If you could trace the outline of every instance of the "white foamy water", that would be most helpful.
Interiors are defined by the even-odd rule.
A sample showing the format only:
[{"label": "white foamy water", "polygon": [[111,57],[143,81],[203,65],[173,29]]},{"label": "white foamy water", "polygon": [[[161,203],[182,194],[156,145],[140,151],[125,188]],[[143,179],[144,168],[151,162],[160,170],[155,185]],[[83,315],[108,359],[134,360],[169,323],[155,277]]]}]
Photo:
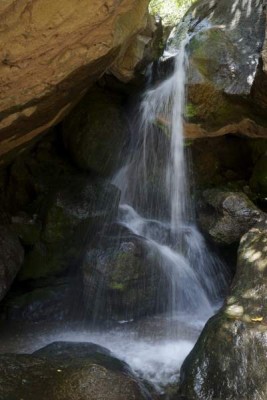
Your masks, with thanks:
[{"label": "white foamy water", "polygon": [[[145,319],[137,323],[127,324],[121,324],[121,327],[104,332],[99,330],[94,330],[89,327],[83,328],[78,324],[69,325],[62,329],[62,327],[53,325],[41,324],[21,326],[6,327],[6,334],[2,331],[0,335],[1,342],[0,347],[0,352],[31,353],[55,341],[85,342],[98,344],[109,349],[118,358],[128,363],[134,372],[140,377],[152,383],[159,392],[164,391],[164,387],[170,383],[177,381],[181,364],[192,348],[196,339],[200,332],[203,326],[203,321],[190,320],[189,316],[185,325],[186,315],[178,316],[175,319],[162,316]],[[166,336],[166,322],[171,329]],[[16,334],[12,333],[12,329],[16,331]]]}]

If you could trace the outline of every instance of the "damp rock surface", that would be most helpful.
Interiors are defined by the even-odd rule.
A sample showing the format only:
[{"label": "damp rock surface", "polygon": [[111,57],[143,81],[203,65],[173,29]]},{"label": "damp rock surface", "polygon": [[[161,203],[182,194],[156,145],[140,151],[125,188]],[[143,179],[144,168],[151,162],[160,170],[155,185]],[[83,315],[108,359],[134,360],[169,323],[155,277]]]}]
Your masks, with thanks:
[{"label": "damp rock surface", "polygon": [[107,400],[147,400],[152,399],[147,391],[131,371],[127,364],[117,359],[105,348],[89,343],[76,343],[56,342],[30,355],[0,355],[0,397],[4,400],[19,400],[23,399],[32,400],[58,400],[62,399],[67,400]]},{"label": "damp rock surface", "polygon": [[[128,233],[128,237],[123,238],[116,243],[109,242],[108,246],[104,248],[93,249],[87,252],[83,266],[84,298],[88,313],[95,318],[100,319],[105,318],[117,320],[127,320],[148,314],[155,313],[159,306],[164,303],[164,291],[160,292],[161,287],[163,287],[166,280],[159,264],[153,255],[149,254],[149,250],[141,239]],[[162,297],[159,298],[160,293]]]},{"label": "damp rock surface", "polygon": [[267,229],[266,220],[253,228],[246,234],[242,238],[239,250],[237,271],[230,294],[227,299],[225,305],[219,313],[208,321],[196,345],[183,364],[181,375],[181,391],[185,399],[196,400],[227,399],[232,400],[237,399],[264,400],[267,395],[266,375],[267,371],[266,363],[267,351],[267,300],[266,296],[267,290]]},{"label": "damp rock surface", "polygon": [[207,206],[206,210],[200,214],[199,220],[203,229],[208,232],[212,239],[217,243],[221,245],[229,245],[234,243],[238,243],[243,234],[245,233],[254,225],[265,218],[265,214],[253,204],[253,202],[247,197],[245,193],[239,192],[233,192],[225,190],[215,189],[208,189],[203,192],[203,196],[204,202]]}]

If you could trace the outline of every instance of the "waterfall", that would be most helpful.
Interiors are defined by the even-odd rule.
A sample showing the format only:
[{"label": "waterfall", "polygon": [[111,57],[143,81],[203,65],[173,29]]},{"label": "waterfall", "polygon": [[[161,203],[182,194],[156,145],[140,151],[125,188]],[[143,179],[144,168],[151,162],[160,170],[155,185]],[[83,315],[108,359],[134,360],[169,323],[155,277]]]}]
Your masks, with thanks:
[{"label": "waterfall", "polygon": [[[209,250],[205,240],[196,227],[193,203],[191,199],[183,134],[187,59],[186,54],[187,39],[185,39],[175,57],[175,66],[172,75],[160,83],[153,83],[152,75],[148,81],[150,85],[142,97],[137,114],[137,121],[132,122],[132,138],[127,150],[123,150],[124,164],[113,178],[113,184],[119,188],[121,193],[118,220],[113,224],[108,223],[101,237],[96,236],[96,247],[88,251],[90,261],[88,286],[84,285],[88,295],[88,300],[83,298],[83,302],[91,305],[97,321],[110,317],[113,300],[120,311],[123,307],[122,319],[116,314],[111,324],[92,324],[86,320],[77,326],[69,327],[62,332],[47,334],[40,338],[42,345],[58,340],[87,341],[105,346],[121,359],[127,362],[136,373],[150,383],[160,392],[164,392],[167,385],[178,381],[180,366],[193,347],[204,325],[220,306],[227,287],[227,272],[224,265],[217,256]],[[149,311],[132,316],[132,299],[138,300],[133,304],[143,309],[148,297]],[[119,291],[129,276],[132,287],[126,286],[126,290]],[[124,257],[129,249],[138,252],[131,258]],[[112,271],[124,278],[120,281],[112,280]],[[114,264],[117,254],[121,256],[120,263]],[[108,286],[108,279],[115,286]],[[95,275],[91,271],[95,267]],[[38,341],[37,348],[41,347]]]},{"label": "waterfall", "polygon": [[[119,222],[135,234],[145,238],[148,251],[154,254],[161,267],[169,285],[169,291],[167,305],[165,311],[174,316],[178,313],[185,313],[197,318],[201,317],[205,320],[214,313],[222,293],[227,286],[225,268],[222,262],[214,255],[210,254],[203,238],[194,222],[194,214],[188,187],[187,169],[184,148],[183,119],[185,100],[185,86],[187,62],[186,48],[189,38],[182,40],[180,49],[175,57],[175,65],[173,74],[167,79],[156,86],[147,90],[143,96],[140,107],[139,133],[135,148],[131,150],[128,161],[114,178],[114,184],[118,186],[122,192]],[[149,189],[151,176],[156,177],[156,188],[160,193],[154,193]],[[166,243],[166,231],[169,232],[169,239]]]},{"label": "waterfall", "polygon": [[169,156],[167,161],[166,178],[166,189],[170,205],[171,213],[170,224],[173,232],[177,231],[182,222],[189,219],[188,207],[190,203],[187,193],[186,180],[186,166],[184,154],[183,137],[183,118],[185,99],[185,86],[187,59],[185,49],[189,39],[187,38],[182,41],[180,49],[176,56],[173,75],[156,87],[147,91],[144,96],[141,107],[142,115],[142,126],[145,135],[144,144],[144,150],[146,150],[147,133],[151,128],[151,124],[153,125],[157,120],[169,125],[168,128],[170,136],[170,145]]}]

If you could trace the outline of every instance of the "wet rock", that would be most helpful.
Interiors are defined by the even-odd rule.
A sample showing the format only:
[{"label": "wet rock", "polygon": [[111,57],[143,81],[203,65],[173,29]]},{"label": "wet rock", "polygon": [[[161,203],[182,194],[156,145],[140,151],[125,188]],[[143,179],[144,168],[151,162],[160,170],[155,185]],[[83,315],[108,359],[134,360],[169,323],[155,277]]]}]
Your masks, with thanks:
[{"label": "wet rock", "polygon": [[264,213],[256,207],[244,193],[240,192],[230,192],[226,190],[214,189],[204,190],[203,195],[204,201],[207,206],[205,210],[203,210],[199,216],[199,221],[203,230],[207,232],[215,242],[221,245],[227,245],[239,242],[242,235],[258,222],[264,219]]},{"label": "wet rock", "polygon": [[266,364],[267,350],[267,273],[267,229],[266,220],[253,228],[242,237],[239,249],[237,272],[232,287],[231,292],[224,307],[216,316],[209,320],[196,345],[182,366],[181,379],[181,391],[185,399],[192,400],[227,399],[239,399],[262,400],[266,398],[267,394],[266,376],[267,370]]},{"label": "wet rock", "polygon": [[24,251],[22,246],[18,238],[8,226],[0,225],[0,301],[4,297],[11,285],[22,265],[24,257]]},{"label": "wet rock", "polygon": [[103,223],[111,220],[116,216],[119,199],[119,192],[114,186],[103,182],[93,182],[86,176],[75,174],[60,180],[59,187],[55,188],[51,194],[46,200],[46,205],[41,240],[27,253],[24,264],[19,276],[20,280],[36,279],[58,274],[76,265],[83,255],[87,244],[90,239],[90,235],[100,229]]},{"label": "wet rock", "polygon": [[34,287],[28,287],[26,291],[19,290],[10,292],[2,304],[0,311],[2,319],[9,321],[27,321],[31,322],[52,321],[66,321],[72,319],[74,316],[77,317],[77,310],[75,310],[75,306],[77,303],[78,293],[77,288],[80,283],[73,276],[71,280],[65,279],[54,279],[52,284],[46,286]]},{"label": "wet rock", "polygon": [[104,91],[98,90],[89,92],[86,96],[64,121],[63,128],[63,136],[66,147],[75,163],[79,168],[95,172],[104,175],[111,175],[114,170],[117,166],[119,156],[122,150],[124,142],[129,136],[128,125],[121,103],[122,99]]},{"label": "wet rock", "polygon": [[[88,252],[83,266],[84,296],[86,306],[89,314],[96,319],[108,319],[118,321],[123,320],[127,320],[156,312],[157,310],[164,309],[164,284],[166,292],[168,286],[159,263],[154,254],[150,254],[149,249],[141,239],[132,235],[121,239],[117,239],[117,243],[108,242],[107,247],[95,249]],[[161,298],[158,297],[161,292]]]},{"label": "wet rock", "polygon": [[67,400],[107,400],[150,400],[150,396],[146,390],[131,371],[128,365],[112,356],[108,350],[99,346],[88,343],[72,343],[56,342],[30,355],[0,355],[0,398],[19,400],[23,398],[30,400],[43,400],[47,399],[56,400],[62,399]]}]

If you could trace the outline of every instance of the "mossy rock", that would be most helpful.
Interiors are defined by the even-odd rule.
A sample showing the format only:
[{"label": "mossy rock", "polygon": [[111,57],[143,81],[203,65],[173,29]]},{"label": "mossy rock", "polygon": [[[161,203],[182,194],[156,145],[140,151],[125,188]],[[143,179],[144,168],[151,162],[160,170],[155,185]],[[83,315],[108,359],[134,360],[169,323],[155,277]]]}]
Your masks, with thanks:
[{"label": "mossy rock", "polygon": [[[84,293],[85,303],[87,306],[88,314],[99,320],[104,319],[117,320],[127,320],[149,314],[153,314],[164,306],[164,288],[167,292],[167,282],[157,260],[149,255],[149,249],[137,238],[130,235],[126,241],[125,237],[118,243],[110,244],[106,247],[92,250],[87,254],[83,267]],[[159,293],[162,297],[162,303],[158,305]]]},{"label": "mossy rock", "polygon": [[[191,73],[193,73],[192,69],[196,68],[198,72],[206,79],[212,82],[217,89],[222,89],[227,93],[229,87],[230,87],[235,83],[236,73],[239,71],[232,70],[238,65],[239,59],[239,52],[238,48],[230,39],[225,31],[218,27],[210,27],[212,28],[201,31],[192,37],[188,46],[189,57],[192,65]],[[194,81],[193,75],[190,79]]]},{"label": "mossy rock", "polygon": [[123,147],[124,141],[129,138],[128,124],[122,106],[122,99],[102,90],[94,90],[89,92],[86,96],[69,115],[65,120],[63,124],[63,135],[65,144],[68,151],[76,165],[83,170],[92,171],[101,175],[111,175],[118,165],[118,161]]},{"label": "mossy rock", "polygon": [[250,119],[260,126],[266,128],[265,112],[266,108],[266,84],[261,64],[261,51],[265,36],[265,20],[264,5],[262,1],[253,4],[250,13],[246,7],[239,7],[229,0],[212,1],[200,0],[194,3],[176,29],[175,40],[178,44],[186,29],[190,39],[186,47],[188,58],[188,72],[187,79],[189,107],[187,114],[189,122],[197,123],[210,133],[233,123],[238,123],[246,119]]},{"label": "mossy rock", "polygon": [[93,182],[86,176],[77,174],[61,180],[58,188],[56,188],[47,199],[46,209],[44,216],[43,228],[41,234],[41,241],[35,244],[33,248],[27,253],[23,267],[19,275],[19,279],[24,280],[36,279],[59,274],[66,270],[75,266],[80,261],[91,238],[97,231],[101,229],[103,224],[109,222],[116,217],[119,200],[119,192],[113,185],[102,182]]}]

